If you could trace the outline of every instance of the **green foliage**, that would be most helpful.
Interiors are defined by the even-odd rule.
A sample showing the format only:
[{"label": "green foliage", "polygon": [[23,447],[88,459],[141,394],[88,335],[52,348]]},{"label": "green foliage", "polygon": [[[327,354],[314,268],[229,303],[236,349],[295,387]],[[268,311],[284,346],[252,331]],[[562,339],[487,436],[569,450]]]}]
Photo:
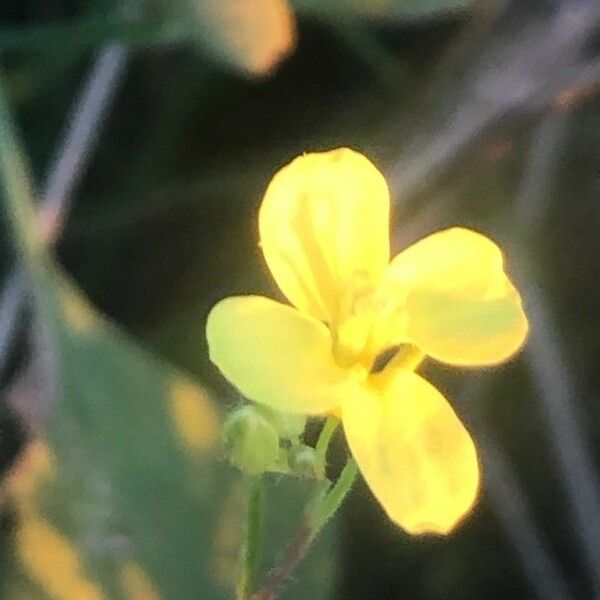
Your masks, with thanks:
[{"label": "green foliage", "polygon": [[[53,369],[43,375],[58,379],[58,392],[42,437],[31,442],[6,482],[6,498],[14,508],[16,532],[4,547],[4,563],[10,576],[0,579],[0,584],[13,599],[31,589],[43,590],[35,597],[63,600],[125,599],[156,592],[160,597],[185,600],[192,598],[218,599],[230,597],[237,571],[237,557],[245,508],[238,478],[220,458],[220,413],[208,393],[189,377],[148,354],[95,311],[76,287],[63,275],[39,245],[25,163],[6,108],[0,96],[0,175],[5,209],[11,216],[13,239],[34,282],[38,308],[49,334]],[[265,555],[265,566],[276,559],[284,537],[300,515],[301,495],[293,483],[275,485],[273,492],[286,510],[270,526]],[[312,570],[307,586],[301,588],[299,598],[326,598],[332,573],[321,568]],[[325,565],[326,543],[313,560]],[[38,391],[26,400],[31,403],[42,401]],[[51,382],[45,380],[42,394],[52,389]],[[35,347],[34,354],[46,351]]]},{"label": "green foliage", "polygon": [[[65,267],[96,305],[135,335],[135,340],[91,312],[96,329],[76,328],[63,303],[70,292],[86,302],[51,266],[39,286],[48,319],[59,333],[61,372],[66,372],[69,396],[58,395],[45,440],[55,466],[53,477],[40,479],[35,498],[40,514],[75,548],[83,563],[82,577],[102,587],[107,599],[123,595],[123,566],[134,582],[140,568],[158,591],[182,590],[180,559],[200,586],[231,598],[246,488],[218,450],[186,450],[169,408],[169,381],[186,380],[199,394],[208,394],[199,381],[222,393],[205,397],[216,410],[240,401],[208,362],[203,337],[207,309],[219,298],[245,291],[274,294],[255,240],[256,206],[274,169],[302,151],[349,145],[372,155],[387,172],[396,172],[396,251],[423,234],[458,222],[489,233],[508,244],[522,215],[511,206],[522,188],[537,216],[536,227],[513,246],[511,267],[518,268],[517,250],[532,259],[533,277],[558,318],[557,338],[577,376],[577,402],[597,456],[600,443],[597,360],[600,330],[596,248],[597,162],[600,123],[592,94],[582,101],[576,88],[560,103],[569,125],[567,135],[545,144],[559,159],[531,178],[526,165],[540,163],[529,136],[538,118],[552,112],[554,83],[573,81],[565,70],[563,43],[572,34],[583,44],[590,39],[570,24],[559,37],[547,24],[555,8],[545,4],[418,0],[290,0],[297,27],[296,48],[271,80],[251,81],[222,32],[204,30],[181,1],[145,1],[135,24],[118,12],[119,0],[0,2],[0,79],[15,115],[35,174],[31,187],[38,188],[96,52],[114,40],[131,47],[129,66],[73,204],[57,253]],[[565,575],[577,598],[595,595],[571,515],[575,503],[564,497],[565,481],[557,467],[552,420],[532,391],[530,365],[518,360],[498,373],[485,393],[465,392],[458,378],[432,368],[484,450],[504,460],[520,494],[513,503],[492,463],[486,465],[481,501],[474,516],[450,539],[408,539],[388,524],[363,484],[342,518],[327,526],[281,599],[465,598],[526,598],[540,592],[527,567],[546,558],[518,545],[538,532],[559,577]],[[305,480],[267,476],[268,537],[258,579],[277,561],[294,531],[312,485]],[[19,556],[16,532],[23,506],[9,494],[4,473],[0,543],[0,597],[15,600],[51,600]],[[172,511],[179,493],[196,503],[184,514],[204,525],[214,515],[211,532],[200,532],[182,518],[148,505],[144,493]],[[13,420],[0,422],[1,462],[7,465],[21,435]],[[2,274],[15,265],[15,243],[0,236]],[[526,98],[543,99],[543,114],[512,100],[526,79]],[[346,454],[341,434],[332,447],[333,473]],[[121,396],[107,401],[114,414],[94,404],[93,396]],[[178,533],[198,556],[180,556]],[[152,439],[131,441],[136,465],[126,444],[133,432]],[[194,375],[193,381],[163,362],[165,358]],[[578,61],[593,59],[594,46],[588,43]],[[154,447],[155,441],[175,461],[163,461]],[[530,193],[531,182],[543,183],[543,193]],[[529,519],[516,519],[523,500]]]},{"label": "green foliage", "polygon": [[[63,460],[68,460],[77,444],[62,438],[69,422],[83,454],[88,454],[90,463],[88,471],[92,478],[105,477],[109,495],[114,498],[110,517],[103,524],[117,523],[124,531],[104,532],[106,539],[123,536],[127,540],[165,597],[190,598],[202,590],[205,598],[225,596],[211,572],[215,567],[212,559],[221,499],[226,493],[230,477],[224,464],[216,460],[219,431],[214,406],[207,396],[178,374],[147,356],[109,328],[74,329],[67,319],[60,319],[59,326],[64,394],[61,404],[62,411],[54,414],[49,436],[52,448],[63,449]],[[184,427],[193,427],[203,438],[191,443],[184,431]],[[64,469],[76,476],[74,465],[67,464]],[[91,527],[83,526],[81,530],[89,536]],[[178,402],[186,403],[185,407],[177,407]],[[198,419],[186,424],[185,419]],[[96,515],[103,511],[93,510]]]},{"label": "green foliage", "polygon": [[[60,348],[62,392],[44,435],[53,465],[50,476],[36,487],[33,501],[39,513],[77,553],[86,579],[109,599],[125,598],[127,574],[133,567],[142,569],[160,597],[176,599],[201,598],[214,599],[230,597],[237,570],[237,556],[244,512],[243,490],[237,477],[220,458],[218,444],[220,437],[214,404],[203,390],[190,380],[142,351],[118,331],[99,317],[70,286],[62,282],[58,289],[57,333]],[[269,505],[287,508],[270,522],[263,570],[276,560],[283,541],[289,537],[301,512],[303,492],[296,482],[276,482],[268,499]],[[327,535],[307,566],[320,564],[292,598],[327,598],[333,558],[327,559]],[[24,579],[34,585],[47,585],[43,572],[25,568]],[[21,515],[27,524],[28,514]]]},{"label": "green foliage", "polygon": [[[55,467],[55,475],[40,487],[34,500],[39,511],[77,552],[89,578],[109,598],[125,598],[122,581],[133,563],[143,569],[161,598],[229,598],[237,569],[237,553],[244,511],[243,491],[239,482],[217,455],[214,407],[202,391],[173,370],[150,357],[116,331],[90,312],[87,306],[70,298],[59,322],[63,393],[47,429],[46,439]],[[276,483],[268,500],[270,506],[287,507],[269,523],[268,545],[263,568],[276,559],[283,540],[291,535],[302,504],[303,492],[295,482]],[[327,598],[333,558],[326,559],[328,542],[324,540],[310,561],[321,565],[298,590],[297,598]],[[202,407],[204,422],[193,423],[205,437],[194,446],[182,432],[180,419],[194,418],[194,412],[177,415],[178,409],[173,406],[178,394],[187,394]],[[39,584],[40,573],[28,572],[26,580]],[[62,288],[61,296],[66,297],[73,293]]]}]

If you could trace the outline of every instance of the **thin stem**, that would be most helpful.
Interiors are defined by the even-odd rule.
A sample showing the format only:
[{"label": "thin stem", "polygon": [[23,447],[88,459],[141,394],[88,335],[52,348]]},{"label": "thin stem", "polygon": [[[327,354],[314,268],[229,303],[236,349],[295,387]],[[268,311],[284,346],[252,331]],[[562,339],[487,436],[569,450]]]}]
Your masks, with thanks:
[{"label": "thin stem", "polygon": [[15,131],[14,124],[4,90],[0,87],[0,190],[2,198],[2,208],[9,219],[12,241],[21,259],[27,266],[37,285],[44,277],[43,259],[44,253],[42,244],[35,230],[36,214],[33,199],[32,187],[23,149]]},{"label": "thin stem", "polygon": [[25,300],[28,293],[28,283],[26,273],[21,269],[15,268],[5,277],[4,286],[0,295],[0,379],[4,376],[5,370],[9,362],[9,358],[14,343],[14,339],[25,308]]},{"label": "thin stem", "polygon": [[311,533],[311,541],[319,534],[321,530],[334,515],[351,489],[358,473],[357,465],[351,457],[345,466],[336,482],[325,496],[321,502],[316,504],[313,513],[307,516],[310,525]]},{"label": "thin stem", "polygon": [[[113,44],[100,53],[73,107],[71,119],[65,131],[43,187],[43,193],[37,215],[38,234],[41,240],[46,243],[54,242],[62,227],[72,194],[85,169],[102,124],[119,83],[125,71],[126,55],[124,50]],[[20,267],[16,265],[5,284],[6,288],[0,298],[0,375],[7,362],[7,355],[13,343],[20,317],[31,291],[28,279],[20,272]],[[4,37],[0,33],[0,52]]]},{"label": "thin stem", "polygon": [[323,428],[316,443],[315,450],[317,457],[323,465],[325,465],[328,448],[332,437],[339,424],[339,419],[335,417],[331,416],[326,419]]},{"label": "thin stem", "polygon": [[[577,394],[579,383],[576,379],[574,366],[564,350],[564,344],[557,333],[557,326],[551,304],[545,294],[540,294],[536,285],[526,285],[528,273],[522,272],[523,290],[532,328],[525,352],[526,362],[531,372],[533,387],[545,416],[544,423],[548,428],[551,443],[554,447],[572,510],[573,530],[579,542],[596,598],[600,596],[600,482],[594,462],[594,452],[585,430],[585,415]],[[517,244],[524,246],[528,237],[539,233],[548,200],[552,195],[556,174],[560,172],[562,144],[568,133],[569,114],[556,112],[539,124],[531,142],[531,148],[511,219],[511,231],[515,231]],[[515,229],[513,222],[521,225]]]},{"label": "thin stem", "polygon": [[76,189],[81,180],[102,131],[102,127],[124,74],[128,60],[128,50],[120,44],[110,44],[99,53],[87,79],[73,105],[72,112],[68,121],[49,167],[42,191],[40,202],[40,228],[48,243],[53,243],[59,235]]},{"label": "thin stem", "polygon": [[264,515],[264,484],[261,477],[253,477],[249,483],[249,488],[246,525],[243,541],[240,552],[240,574],[236,594],[238,600],[247,600],[259,565],[262,552]]},{"label": "thin stem", "polygon": [[252,595],[250,600],[273,600],[276,593],[291,576],[309,549],[312,539],[310,529],[306,521],[302,521],[292,541],[286,549],[281,560],[267,575],[259,591]]},{"label": "thin stem", "polygon": [[259,591],[252,596],[250,600],[273,600],[277,592],[291,576],[322,529],[334,515],[351,489],[358,472],[356,464],[353,459],[349,459],[336,483],[330,488],[328,484],[320,483],[307,506],[304,517],[294,538],[286,550],[281,560],[268,574]]}]

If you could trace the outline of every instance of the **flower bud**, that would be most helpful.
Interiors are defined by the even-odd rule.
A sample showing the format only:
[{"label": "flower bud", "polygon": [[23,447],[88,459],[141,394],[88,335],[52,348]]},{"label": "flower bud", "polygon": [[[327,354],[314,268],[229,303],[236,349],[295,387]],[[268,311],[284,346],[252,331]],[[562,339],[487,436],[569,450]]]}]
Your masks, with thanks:
[{"label": "flower bud", "polygon": [[232,412],[226,420],[224,426],[224,435],[225,443],[229,450],[229,459],[231,463],[247,475],[258,475],[277,467],[280,452],[278,432],[271,422],[265,417],[260,408],[250,405],[246,405]]}]

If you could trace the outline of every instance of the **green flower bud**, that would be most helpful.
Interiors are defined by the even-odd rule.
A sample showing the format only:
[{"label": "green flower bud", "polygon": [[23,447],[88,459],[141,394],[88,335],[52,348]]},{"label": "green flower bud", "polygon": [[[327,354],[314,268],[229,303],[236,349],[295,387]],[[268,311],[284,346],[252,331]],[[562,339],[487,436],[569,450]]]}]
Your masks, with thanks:
[{"label": "green flower bud", "polygon": [[225,443],[229,450],[229,461],[244,473],[252,476],[261,474],[272,469],[276,469],[279,461],[280,450],[279,445],[279,436],[276,429],[259,408],[251,405],[246,405],[232,412],[225,421],[224,428]]}]

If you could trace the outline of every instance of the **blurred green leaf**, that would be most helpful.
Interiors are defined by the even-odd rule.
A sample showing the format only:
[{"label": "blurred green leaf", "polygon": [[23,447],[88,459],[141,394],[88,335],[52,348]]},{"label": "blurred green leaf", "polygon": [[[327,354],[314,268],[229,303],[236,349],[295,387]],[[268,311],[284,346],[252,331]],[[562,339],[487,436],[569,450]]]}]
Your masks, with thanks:
[{"label": "blurred green leaf", "polygon": [[[15,506],[17,526],[12,541],[22,576],[0,580],[12,597],[30,597],[33,587],[54,600],[149,599],[229,598],[236,574],[244,507],[239,478],[219,458],[221,430],[219,412],[207,391],[187,376],[151,356],[97,313],[73,284],[54,266],[39,240],[38,219],[34,211],[27,167],[4,100],[0,95],[0,177],[3,193],[3,207],[11,217],[13,243],[33,279],[41,326],[49,329],[48,349],[33,345],[34,365],[42,364],[42,388],[13,388],[13,393],[30,395],[19,403],[32,408],[58,384],[59,392],[42,436],[29,443],[9,477],[3,493]],[[293,526],[299,517],[301,492],[287,484],[274,486],[279,499],[269,510],[269,543],[264,562],[271,561],[287,538],[278,535]],[[326,598],[330,593],[331,570],[312,568],[307,582],[298,591],[298,598]],[[317,565],[332,565],[322,555],[314,554]]]},{"label": "blurred green leaf", "polygon": [[[55,548],[68,564],[68,547],[72,547],[108,598],[117,598],[116,582],[123,578],[123,570],[139,564],[150,577],[159,593],[169,598],[219,598],[227,595],[214,573],[213,542],[222,500],[232,475],[217,458],[221,424],[215,407],[207,393],[195,383],[144,353],[96,314],[76,291],[63,281],[56,290],[61,396],[46,430],[45,445],[38,449],[50,464],[48,481],[16,504],[23,508],[21,528],[29,523],[40,544]],[[28,565],[35,581],[49,584],[43,564],[52,558],[36,548],[29,548],[32,554]],[[18,529],[19,550],[27,563],[27,552]]]},{"label": "blurred green leaf", "polygon": [[[16,503],[20,524],[16,533],[16,551],[31,583],[53,591],[49,597],[61,599],[135,598],[125,592],[136,582],[162,598],[176,599],[201,598],[214,599],[230,597],[237,569],[237,556],[244,512],[244,494],[240,478],[219,460],[220,420],[211,396],[195,382],[144,352],[100,316],[64,278],[57,276],[58,283],[52,295],[56,301],[56,329],[60,361],[61,397],[52,414],[43,441],[32,442],[9,482],[9,491]],[[267,546],[262,569],[270,567],[294,532],[308,488],[306,482],[273,480],[267,507]],[[292,598],[328,598],[330,593],[335,556],[332,550],[333,533],[331,529],[316,545]]]}]

